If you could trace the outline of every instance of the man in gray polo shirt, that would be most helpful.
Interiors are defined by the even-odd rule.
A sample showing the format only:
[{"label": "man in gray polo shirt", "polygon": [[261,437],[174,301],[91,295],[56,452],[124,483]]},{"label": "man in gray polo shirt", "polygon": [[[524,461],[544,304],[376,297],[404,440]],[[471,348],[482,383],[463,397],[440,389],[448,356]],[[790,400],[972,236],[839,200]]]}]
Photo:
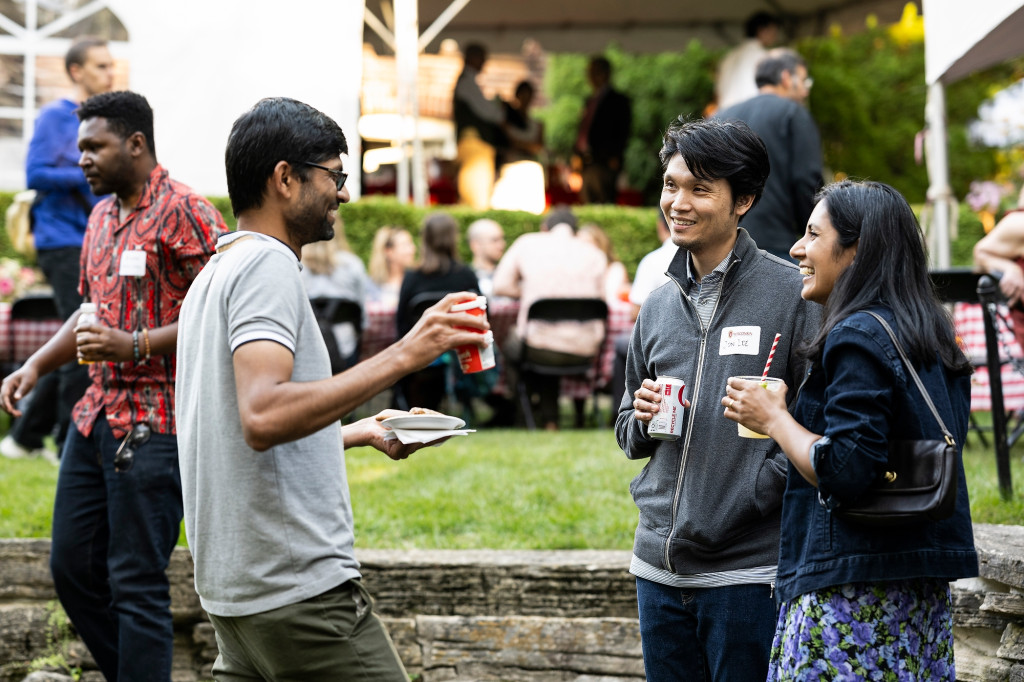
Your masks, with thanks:
[{"label": "man in gray polo shirt", "polygon": [[179,319],[176,408],[186,533],[195,564],[196,590],[214,625],[220,654],[212,670],[219,679],[362,679],[407,681],[405,671],[363,585],[353,550],[353,520],[344,463],[343,447],[371,445],[394,459],[403,459],[417,448],[384,438],[386,431],[374,417],[339,428],[339,420],[370,397],[459,344],[480,343],[481,334],[453,328],[453,324],[482,330],[488,326],[467,313],[449,313],[452,304],[468,295],[451,294],[427,312],[403,340],[347,371],[332,378],[328,354],[300,278],[300,251],[304,244],[333,238],[336,210],[350,199],[341,162],[348,149],[342,130],[328,116],[296,100],[279,98],[260,101],[233,124],[226,151],[228,189],[239,230],[218,241],[218,251],[191,286]]}]

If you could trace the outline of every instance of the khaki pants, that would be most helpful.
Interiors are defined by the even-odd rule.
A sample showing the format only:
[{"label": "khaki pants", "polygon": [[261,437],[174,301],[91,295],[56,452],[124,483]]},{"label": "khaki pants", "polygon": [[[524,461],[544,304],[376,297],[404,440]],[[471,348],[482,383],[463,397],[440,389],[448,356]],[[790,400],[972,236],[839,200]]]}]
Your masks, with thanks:
[{"label": "khaki pants", "polygon": [[458,143],[457,151],[459,164],[458,179],[458,189],[461,202],[469,205],[476,210],[484,210],[490,207],[495,181],[495,148],[481,139],[473,130],[466,130]]},{"label": "khaki pants", "polygon": [[214,678],[219,681],[268,680],[333,680],[407,682],[408,676],[384,625],[372,609],[372,600],[359,580],[351,580],[331,590],[302,602],[263,613],[239,617],[210,616],[220,653],[213,667]]}]

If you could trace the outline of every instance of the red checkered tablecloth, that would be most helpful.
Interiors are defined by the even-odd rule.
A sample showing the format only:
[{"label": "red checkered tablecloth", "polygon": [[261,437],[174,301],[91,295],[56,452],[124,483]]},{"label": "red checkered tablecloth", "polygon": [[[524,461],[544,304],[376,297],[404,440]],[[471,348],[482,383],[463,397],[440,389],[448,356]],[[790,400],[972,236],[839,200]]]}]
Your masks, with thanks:
[{"label": "red checkered tablecloth", "polygon": [[[971,380],[971,411],[991,411],[991,397],[988,368],[985,363],[986,355],[986,346],[982,308],[980,304],[957,303],[954,307],[954,321],[957,333],[968,356],[976,368]],[[1024,376],[1008,362],[1002,366],[1001,374],[1003,389],[1004,406],[1007,411],[1015,411],[1024,409]],[[1001,356],[1006,360],[1006,354],[1017,359],[1024,359],[1024,354],[1012,331],[1000,322],[997,326],[999,335]],[[998,309],[1003,320],[1010,321],[1007,307],[1001,304]]]},{"label": "red checkered tablecloth", "polygon": [[[362,336],[360,359],[365,359],[381,351],[396,340],[395,308],[368,301],[366,307],[368,322]],[[611,376],[614,359],[614,340],[617,335],[631,330],[633,323],[631,316],[631,305],[626,302],[617,302],[609,305],[609,320],[608,331],[599,362],[598,386],[604,386]],[[519,301],[506,299],[493,299],[488,301],[487,316],[499,347],[503,343],[508,333],[515,325],[519,309]],[[561,394],[572,397],[588,397],[592,391],[592,379],[564,378],[562,382]]]},{"label": "red checkered tablecloth", "polygon": [[62,321],[58,319],[48,320],[18,320],[11,324],[11,305],[7,303],[0,303],[0,363],[24,362],[34,352],[53,336],[56,331],[61,327]]}]

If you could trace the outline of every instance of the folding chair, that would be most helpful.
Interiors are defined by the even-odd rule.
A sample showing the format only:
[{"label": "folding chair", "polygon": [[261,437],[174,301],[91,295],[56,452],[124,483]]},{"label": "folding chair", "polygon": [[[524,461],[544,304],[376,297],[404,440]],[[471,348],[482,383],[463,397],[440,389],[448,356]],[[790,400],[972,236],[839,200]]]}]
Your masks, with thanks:
[{"label": "folding chair", "polygon": [[50,292],[33,292],[18,298],[11,305],[7,344],[9,355],[4,367],[0,369],[0,375],[4,376],[18,368],[26,358],[17,358],[16,347],[16,328],[19,322],[50,320],[59,319],[54,297]]},{"label": "folding chair", "polygon": [[[967,303],[976,304],[980,302],[978,291],[978,285],[981,273],[974,272],[971,268],[930,269],[929,275],[938,298],[945,303]],[[985,433],[985,427],[981,426],[972,412],[969,416],[969,427],[977,436],[984,447],[988,447],[988,443]],[[974,363],[975,367],[984,366],[984,360]]]},{"label": "folding chair", "polygon": [[[363,320],[362,307],[359,302],[339,297],[317,297],[309,299],[330,356],[332,374],[337,374],[353,365],[358,358],[358,351],[362,333]],[[351,324],[354,331],[356,352],[351,356],[347,357],[343,356],[338,346],[333,327],[340,324]]]},{"label": "folding chair", "polygon": [[524,338],[520,356],[517,361],[517,390],[527,429],[536,429],[530,398],[523,376],[525,372],[546,376],[589,376],[593,374],[592,396],[596,411],[597,397],[597,365],[607,332],[608,306],[604,299],[590,298],[545,298],[533,301],[527,312],[527,321],[562,322],[587,322],[596,320],[602,322],[604,331],[596,352],[590,355],[556,354],[540,349],[531,348]]},{"label": "folding chair", "polygon": [[[449,368],[443,355],[427,367],[411,374],[395,383],[393,390],[393,404],[396,409],[407,410],[417,405],[410,404],[410,384],[429,385],[439,381],[444,384],[443,394],[447,397],[451,397],[451,383],[448,374]],[[420,293],[412,297],[407,304],[408,318],[411,327],[420,319],[426,310],[441,300],[450,292],[446,291],[430,291]]]}]

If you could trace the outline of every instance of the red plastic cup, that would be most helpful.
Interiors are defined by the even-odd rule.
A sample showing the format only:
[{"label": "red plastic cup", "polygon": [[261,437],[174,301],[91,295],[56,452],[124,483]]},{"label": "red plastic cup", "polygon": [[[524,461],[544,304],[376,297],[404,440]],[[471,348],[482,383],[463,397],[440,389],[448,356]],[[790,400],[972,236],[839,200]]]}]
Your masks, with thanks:
[{"label": "red plastic cup", "polygon": [[[495,367],[495,361],[493,345],[493,335],[491,331],[485,331],[473,328],[457,326],[455,328],[484,334],[489,345],[482,348],[474,344],[470,344],[456,347],[456,351],[462,371],[466,373],[474,373]],[[456,304],[451,307],[451,312],[467,312],[475,316],[486,316],[486,297],[480,296]]]}]

